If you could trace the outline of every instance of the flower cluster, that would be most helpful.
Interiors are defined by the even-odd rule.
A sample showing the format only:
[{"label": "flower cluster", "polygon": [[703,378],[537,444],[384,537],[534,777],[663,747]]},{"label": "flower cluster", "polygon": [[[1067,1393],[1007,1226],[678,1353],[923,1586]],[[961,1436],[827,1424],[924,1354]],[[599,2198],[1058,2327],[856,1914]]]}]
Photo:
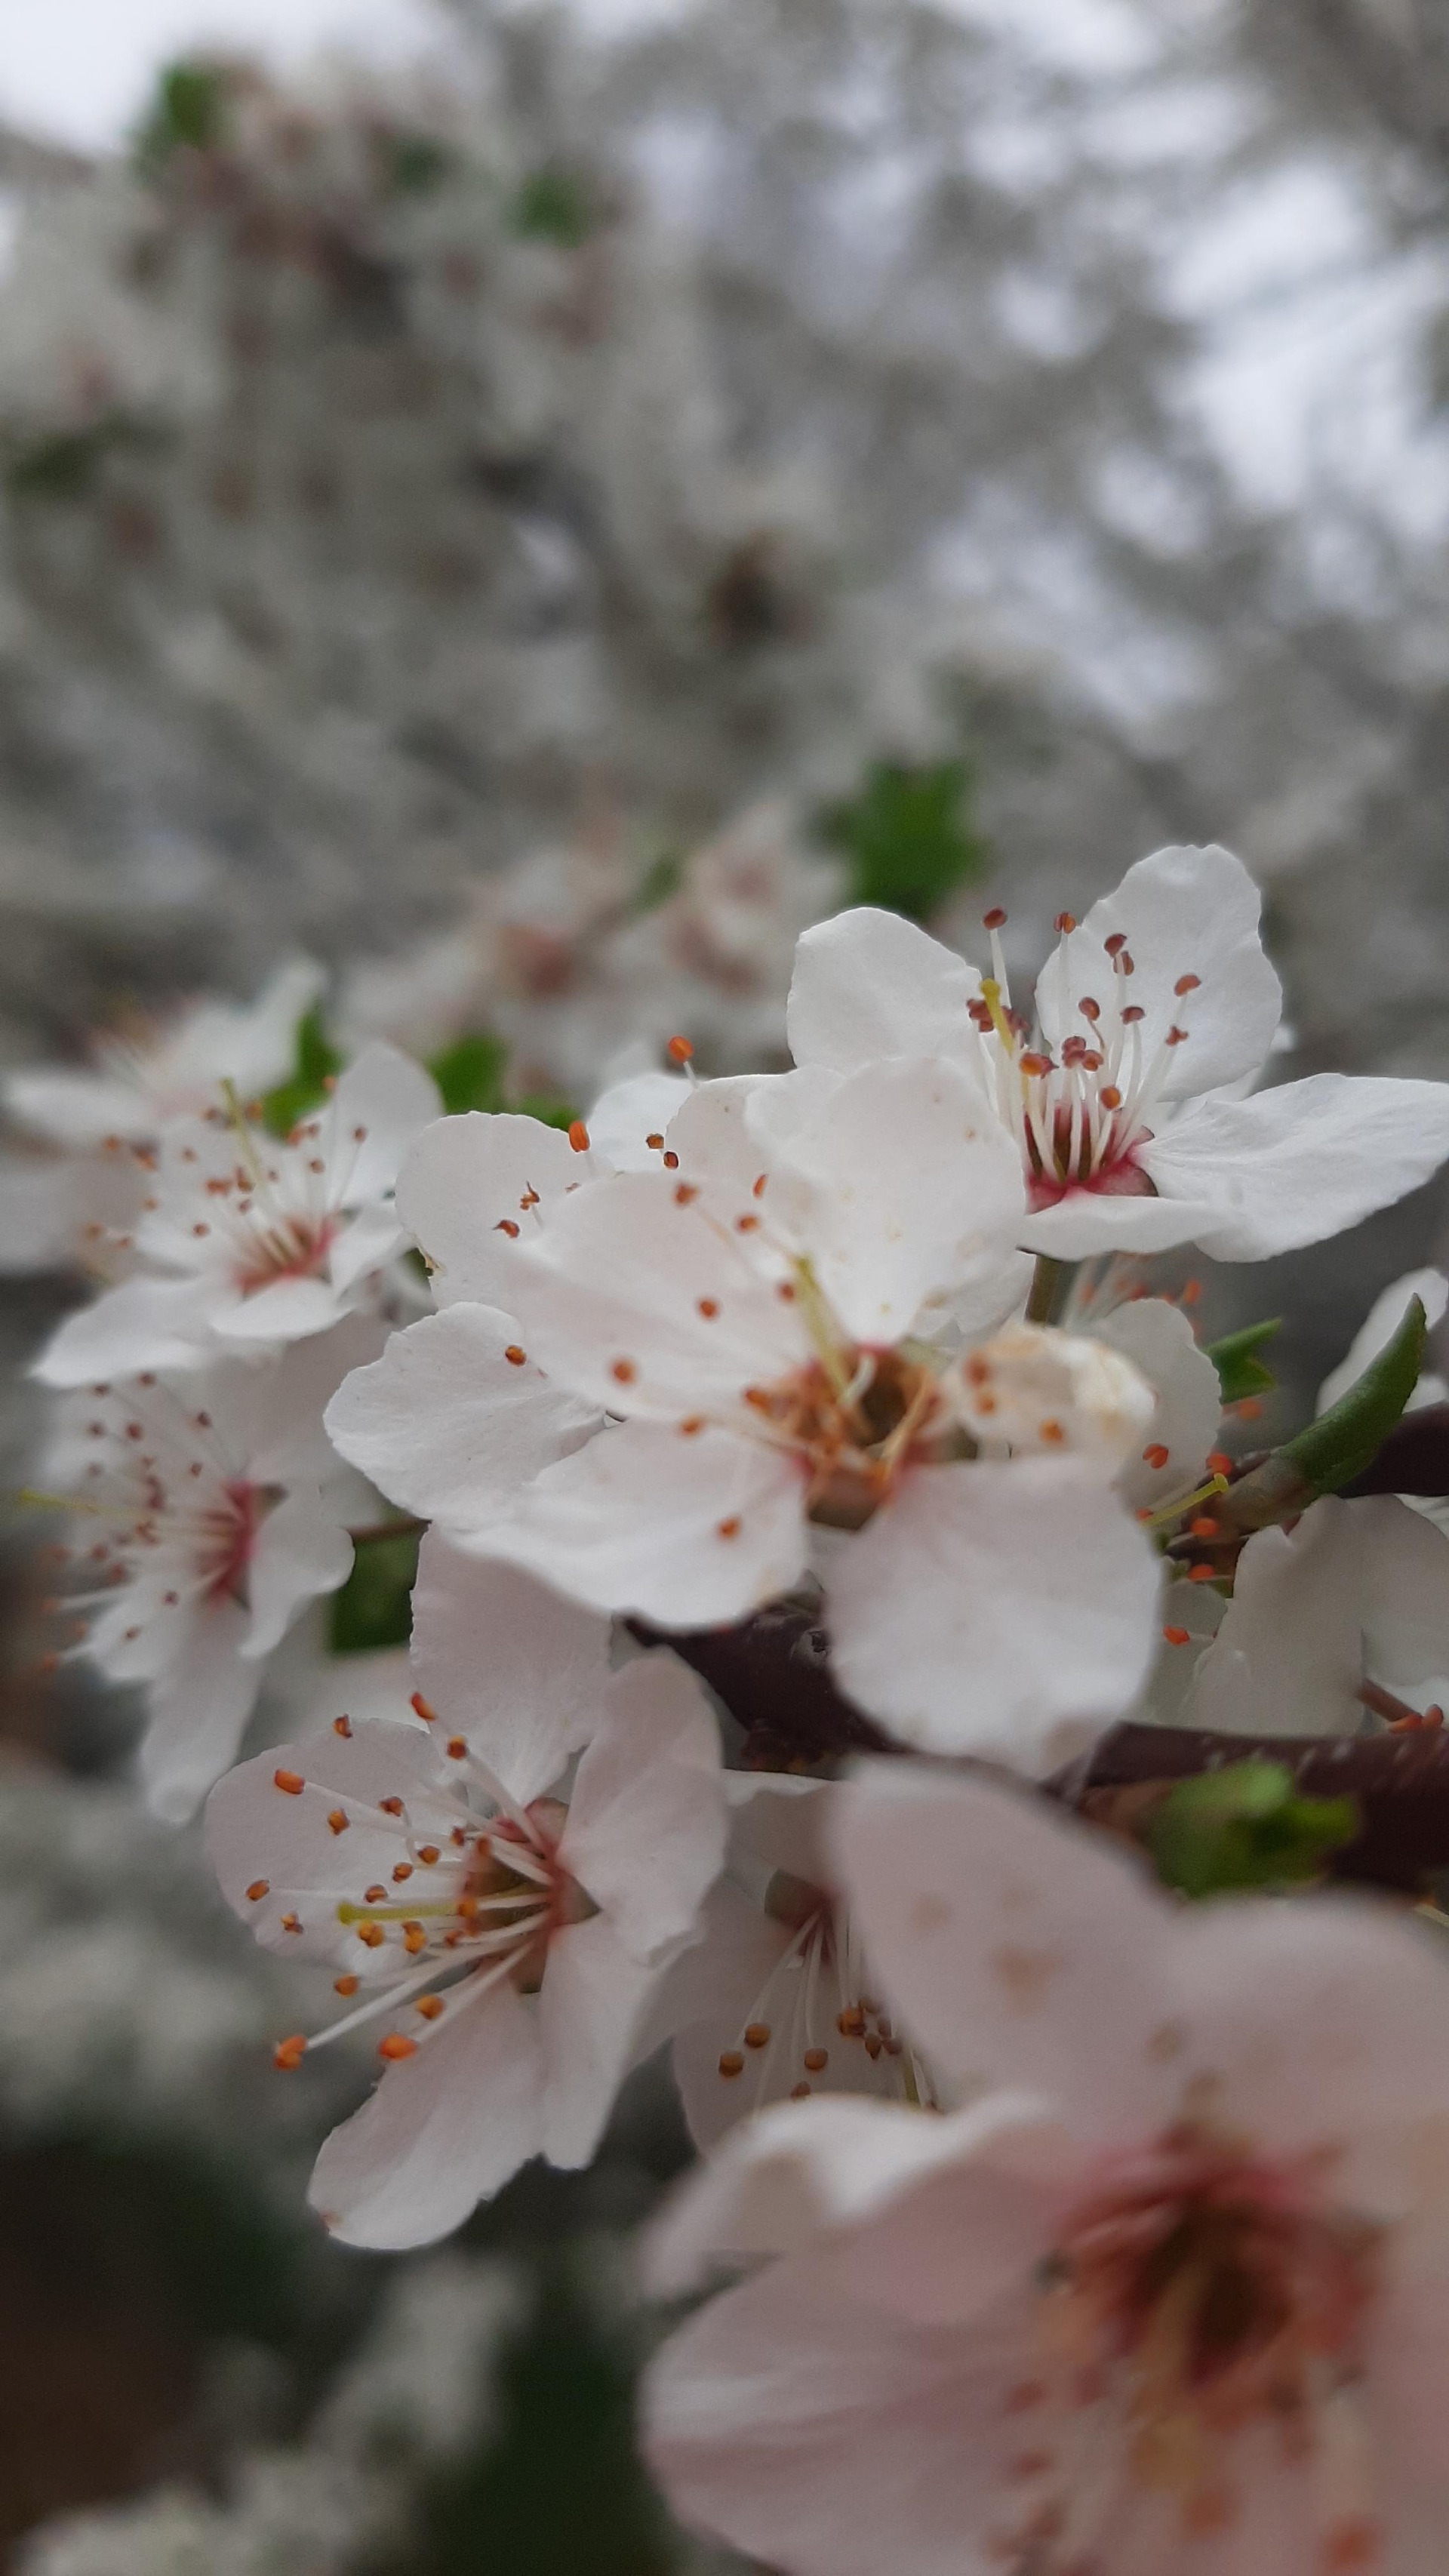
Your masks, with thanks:
[{"label": "flower cluster", "polygon": [[[1022,2576],[1282,2555],[1325,2572],[1394,2565],[1438,2498],[1438,2448],[1412,2385],[1435,2341],[1449,1980],[1418,1934],[1337,1899],[1186,1914],[1095,1831],[1048,1811],[1033,1784],[1073,1799],[1118,1719],[1173,1744],[1434,1731],[1449,1689],[1449,1552],[1429,1478],[1377,1464],[1438,1419],[1423,1337],[1449,1293],[1435,1273],[1386,1291],[1310,1428],[1275,1452],[1235,1456],[1225,1402],[1267,1326],[1200,1348],[1189,1291],[1155,1295],[1146,1262],[1189,1243],[1238,1263],[1320,1239],[1412,1190],[1449,1157],[1449,1089],[1324,1075],[1255,1092],[1280,1011],[1251,880],[1227,851],[1170,849],[1138,863],[1080,924],[1063,915],[1029,1015],[1011,996],[998,931],[982,970],[889,913],[846,911],[800,937],[789,1004],[792,1068],[698,1079],[682,1034],[563,1126],[515,1109],[444,1114],[430,1075],[375,1035],[280,1132],[243,1093],[267,1014],[200,1016],[138,1093],[123,1271],[58,1328],[35,1371],[64,1397],[43,1473],[71,1511],[82,1654],[148,1695],[141,1775],[160,1814],[205,1813],[221,1891],[267,1950],[326,1968],[343,2009],[275,2050],[288,2073],[349,2031],[374,2030],[381,2080],[318,2157],[312,2203],[346,2242],[403,2248],[445,2235],[529,2159],[587,2164],[628,2072],[668,2042],[689,2125],[710,2161],[657,2231],[654,2264],[669,2289],[725,2260],[753,2274],[686,2327],[655,2369],[649,2455],[689,2518],[799,2576],[996,2565]],[[420,1535],[409,1667],[323,1672],[307,1727],[244,1737],[268,1661],[307,1605],[348,1581],[355,1544]],[[1181,1760],[1164,1750],[1147,1799],[1087,1816],[1148,1837]],[[785,1639],[786,1685],[766,1713],[749,1651]],[[896,1755],[842,1778],[840,1754]]]}]

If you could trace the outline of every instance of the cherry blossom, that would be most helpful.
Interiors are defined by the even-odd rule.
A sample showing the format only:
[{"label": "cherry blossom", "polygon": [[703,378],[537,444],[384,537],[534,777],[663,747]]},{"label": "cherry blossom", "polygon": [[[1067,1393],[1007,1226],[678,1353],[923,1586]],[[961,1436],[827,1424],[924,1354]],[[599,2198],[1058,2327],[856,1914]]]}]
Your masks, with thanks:
[{"label": "cherry blossom", "polygon": [[845,1071],[891,1055],[934,1050],[969,1073],[1019,1148],[1031,1209],[1019,1240],[1028,1250],[1071,1261],[1114,1250],[1148,1253],[1193,1240],[1222,1260],[1259,1259],[1339,1232],[1421,1184],[1449,1154],[1449,1089],[1444,1084],[1322,1074],[1244,1098],[1269,1056],[1280,1016],[1281,989],[1258,941],[1259,893],[1236,857],[1220,847],[1166,849],[1136,863],[1079,925],[1062,915],[1059,944],[1037,980],[1034,1021],[1014,1007],[998,935],[1005,914],[990,914],[993,972],[987,977],[909,923],[873,909],[848,911],[802,935],[790,1001],[788,1035],[798,1065]]},{"label": "cherry blossom", "polygon": [[[1130,1362],[1103,1346],[1020,1324],[951,1358],[922,1339],[966,1279],[990,1272],[1021,1213],[1018,1166],[959,1072],[932,1061],[900,1059],[831,1085],[772,1152],[745,1128],[757,1172],[752,1184],[687,1144],[739,1104],[702,1090],[668,1130],[677,1170],[619,1175],[567,1193],[512,1259],[522,1342],[553,1385],[619,1419],[537,1475],[505,1517],[472,1541],[600,1609],[634,1611],[671,1628],[734,1620],[815,1572],[824,1581],[837,1672],[852,1698],[909,1740],[935,1749],[988,1751],[1029,1768],[1065,1757],[1135,1690],[1145,1669],[1157,1579],[1150,1550],[1111,1494],[1110,1476],[1142,1444],[1153,1396]],[[344,1453],[379,1471],[339,1430]]]},{"label": "cherry blossom", "polygon": [[906,2034],[896,2030],[874,1986],[828,1851],[828,1818],[846,1791],[840,1782],[783,1775],[727,1774],[731,1826],[724,1870],[704,1903],[702,1939],[678,1961],[659,1993],[655,2025],[673,2034],[672,2063],[692,2136],[702,2151],[711,2150],[729,2127],[774,2102],[837,2092],[934,2105],[933,2076]]},{"label": "cherry blossom", "polygon": [[252,1122],[234,1095],[203,1118],[173,1122],[162,1137],[152,1189],[134,1241],[146,1268],[63,1322],[36,1365],[35,1374],[52,1387],[78,1386],[97,1376],[187,1366],[218,1345],[276,1346],[328,1330],[350,1311],[373,1300],[378,1282],[406,1240],[391,1198],[402,1154],[438,1108],[436,1088],[425,1072],[388,1046],[368,1048],[338,1080],[329,1103],[280,1143]]},{"label": "cherry blossom", "polygon": [[[725,1821],[717,1730],[698,1683],[665,1651],[610,1669],[608,1622],[558,1600],[512,1568],[460,1561],[435,1537],[424,1544],[415,1604],[414,1666],[420,1688],[407,1722],[356,1722],[343,1713],[324,1731],[237,1768],[211,1794],[207,1840],[226,1897],[268,1948],[328,1962],[344,1999],[363,1998],[311,2046],[381,2016],[383,2077],[371,2100],[325,2142],[310,2197],[345,2241],[382,2247],[423,2243],[448,2231],[535,2153],[565,2167],[589,2162],[621,2079],[636,2058],[655,1987],[697,1927],[700,1904],[721,1863]],[[279,2063],[295,2066],[309,2045],[300,2035],[281,2044]]]},{"label": "cherry blossom", "polygon": [[69,1399],[43,1470],[74,1497],[73,1541],[66,1555],[81,1584],[58,1607],[87,1614],[83,1641],[74,1647],[115,1681],[142,1684],[149,1722],[138,1754],[141,1778],[152,1810],[175,1821],[187,1817],[236,1753],[262,1682],[266,1659],[307,1604],[345,1582],[354,1558],[320,1412],[344,1372],[376,1345],[376,1328],[358,1317],[276,1359],[225,1358],[176,1382],[147,1375],[125,1384],[100,1383]]},{"label": "cherry blossom", "polygon": [[855,1785],[835,1837],[842,1880],[889,1997],[950,2075],[1006,2088],[936,2120],[883,2104],[824,2099],[780,2107],[735,2133],[659,2226],[653,2261],[662,2286],[682,2287],[718,2256],[761,2263],[664,2345],[645,2386],[646,2453],[676,2511],[789,2576],[874,2576],[888,2563],[928,2576],[991,2568],[1048,2576],[1083,2570],[1414,2571],[1436,2566],[1449,2490],[1440,2404],[1449,2358],[1449,1977],[1431,1939],[1371,1900],[1237,1901],[1191,1910],[1163,1897],[1124,1850],[1005,1791],[894,1765]]},{"label": "cherry blossom", "polygon": [[1346,1500],[1324,1496],[1288,1528],[1272,1527],[1250,1537],[1238,1560],[1232,1595],[1197,1670],[1182,1713],[1187,1723],[1234,1732],[1273,1734],[1359,1733],[1369,1711],[1402,1726],[1449,1702],[1449,1536],[1393,1495]]}]

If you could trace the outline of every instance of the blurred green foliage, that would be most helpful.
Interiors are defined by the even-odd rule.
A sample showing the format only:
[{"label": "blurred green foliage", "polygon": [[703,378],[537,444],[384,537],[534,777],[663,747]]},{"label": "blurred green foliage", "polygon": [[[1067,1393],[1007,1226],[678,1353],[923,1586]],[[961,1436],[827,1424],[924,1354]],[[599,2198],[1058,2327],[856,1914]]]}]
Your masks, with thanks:
[{"label": "blurred green foliage", "polygon": [[148,174],[158,173],[177,150],[213,151],[223,139],[226,109],[226,83],[220,67],[184,56],[161,68],[152,101],[135,139],[137,165]]},{"label": "blurred green foliage", "polygon": [[528,174],[519,187],[512,208],[512,227],[519,235],[541,239],[565,250],[579,247],[595,228],[596,217],[589,190],[579,177],[559,167],[542,167]]},{"label": "blurred green foliage", "polygon": [[366,1541],[356,1549],[353,1569],[346,1583],[330,1598],[329,1647],[333,1655],[365,1652],[406,1643],[411,1633],[411,1591],[416,1580],[419,1534],[404,1531],[393,1537]]},{"label": "blurred green foliage", "polygon": [[293,1070],[286,1080],[263,1097],[262,1108],[264,1122],[271,1133],[285,1139],[301,1119],[326,1099],[328,1083],[341,1069],[345,1058],[329,1039],[320,1005],[315,1004],[300,1018],[295,1035]]},{"label": "blurred green foliage", "polygon": [[505,1108],[504,1087],[508,1053],[503,1041],[490,1033],[481,1031],[462,1035],[429,1062],[428,1069],[438,1087],[446,1113],[457,1114],[472,1110],[494,1112]]},{"label": "blurred green foliage", "polygon": [[958,759],[926,766],[878,760],[868,767],[859,795],[825,809],[818,819],[819,835],[849,861],[848,904],[883,906],[918,922],[928,919],[953,891],[980,873],[988,856],[988,846],[972,815],[975,776],[968,762]]},{"label": "blurred green foliage", "polygon": [[1359,1809],[1351,1796],[1325,1800],[1298,1796],[1291,1772],[1279,1763],[1253,1758],[1178,1782],[1148,1822],[1147,1843],[1163,1883],[1195,1899],[1238,1890],[1302,1884],[1319,1876],[1328,1855],[1353,1841],[1360,1829]]}]

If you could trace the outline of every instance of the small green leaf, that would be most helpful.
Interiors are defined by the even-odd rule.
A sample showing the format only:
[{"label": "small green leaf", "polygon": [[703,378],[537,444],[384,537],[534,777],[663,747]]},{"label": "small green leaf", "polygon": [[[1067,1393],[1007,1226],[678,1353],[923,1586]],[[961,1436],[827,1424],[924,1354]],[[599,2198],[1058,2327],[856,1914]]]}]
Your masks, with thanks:
[{"label": "small green leaf", "polygon": [[1195,1899],[1246,1888],[1299,1885],[1319,1876],[1327,1856],[1355,1840],[1361,1823],[1357,1802],[1350,1796],[1326,1800],[1297,1796],[1290,1771],[1283,1765],[1255,1757],[1178,1782],[1145,1826],[1148,1847],[1163,1883]]},{"label": "small green leaf", "polygon": [[558,167],[543,167],[527,175],[518,190],[511,212],[512,229],[519,235],[547,240],[561,249],[577,249],[594,229],[596,217],[587,186],[578,176]]},{"label": "small green leaf", "polygon": [[1281,1329],[1281,1319],[1276,1318],[1249,1325],[1207,1347],[1205,1354],[1213,1363],[1218,1372],[1222,1402],[1226,1405],[1271,1391],[1278,1381],[1258,1360],[1255,1352]]},{"label": "small green leaf", "polygon": [[581,1114],[570,1102],[543,1094],[530,1094],[510,1104],[517,1113],[533,1117],[543,1124],[566,1131]]},{"label": "small green leaf", "polygon": [[497,1112],[506,1106],[503,1087],[508,1053],[503,1041],[484,1030],[463,1035],[430,1061],[428,1068],[440,1092],[447,1114],[458,1114],[472,1110]]},{"label": "small green leaf", "polygon": [[142,169],[154,174],[178,148],[211,151],[222,141],[226,103],[226,79],[218,66],[183,58],[165,66],[159,74],[152,104],[136,138],[136,157]]},{"label": "small green leaf", "polygon": [[656,856],[642,874],[631,901],[630,910],[637,915],[645,915],[661,907],[679,891],[684,876],[685,854],[681,849],[667,848]]},{"label": "small green leaf", "polygon": [[915,920],[927,919],[955,889],[982,870],[988,846],[970,814],[974,777],[966,761],[957,760],[922,767],[884,761],[870,764],[859,796],[826,809],[818,819],[819,834],[850,861],[849,903],[887,907]]},{"label": "small green leaf", "polygon": [[334,1654],[370,1651],[407,1642],[411,1628],[411,1592],[416,1579],[419,1535],[407,1533],[358,1545],[349,1580],[331,1598],[329,1649]]},{"label": "small green leaf", "polygon": [[301,1119],[326,1098],[329,1080],[341,1070],[344,1059],[328,1038],[320,1006],[314,1003],[299,1020],[294,1043],[294,1063],[291,1075],[262,1098],[263,1120],[271,1134],[286,1138]]},{"label": "small green leaf", "polygon": [[1413,1297],[1395,1334],[1338,1402],[1286,1445],[1281,1453],[1319,1494],[1334,1492],[1363,1472],[1405,1410],[1421,1374],[1427,1331],[1426,1311],[1419,1298]]}]

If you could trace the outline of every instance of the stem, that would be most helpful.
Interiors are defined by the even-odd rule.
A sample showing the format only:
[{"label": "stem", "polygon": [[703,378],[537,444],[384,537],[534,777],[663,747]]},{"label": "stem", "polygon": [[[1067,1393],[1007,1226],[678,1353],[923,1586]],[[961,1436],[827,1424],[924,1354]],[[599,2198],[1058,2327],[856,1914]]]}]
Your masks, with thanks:
[{"label": "stem", "polygon": [[1080,1263],[1064,1261],[1045,1255],[1038,1255],[1031,1289],[1026,1308],[1026,1321],[1046,1327],[1059,1323],[1067,1305]]}]

